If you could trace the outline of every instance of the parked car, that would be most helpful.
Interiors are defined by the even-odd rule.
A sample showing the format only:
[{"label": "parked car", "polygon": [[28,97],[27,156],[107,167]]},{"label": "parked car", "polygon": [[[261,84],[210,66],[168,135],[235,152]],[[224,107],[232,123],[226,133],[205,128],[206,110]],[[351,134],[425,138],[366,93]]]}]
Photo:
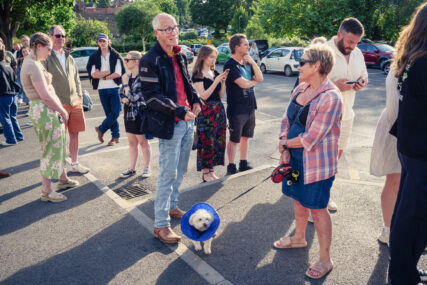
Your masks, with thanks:
[{"label": "parked car", "polygon": [[272,51],[278,48],[279,47],[271,47],[267,49],[267,50],[259,52],[260,59],[261,59],[271,52]]},{"label": "parked car", "polygon": [[227,43],[227,46],[221,46],[217,47],[218,53],[217,59],[217,63],[225,63],[232,55],[231,51]]},{"label": "parked car", "polygon": [[391,46],[386,44],[378,43],[360,43],[359,42],[358,47],[362,52],[364,56],[365,62],[368,65],[375,65],[379,67],[381,67],[383,62],[388,60],[392,58],[393,56],[394,48]]},{"label": "parked car", "polygon": [[70,55],[73,57],[76,64],[79,72],[87,73],[85,72],[87,72],[86,68],[90,55],[99,49],[96,47],[81,47],[79,48],[75,48],[71,50]]},{"label": "parked car", "polygon": [[191,51],[195,54],[193,55],[197,55],[199,51],[202,46],[202,44],[191,44],[190,47]]},{"label": "parked car", "polygon": [[194,54],[190,49],[188,46],[184,45],[178,45],[181,47],[181,51],[185,53],[187,57],[188,63],[191,64],[193,62],[194,58]]},{"label": "parked car", "polygon": [[392,59],[388,59],[390,60],[383,61],[381,66],[380,67],[382,71],[383,71],[385,75],[388,75],[390,68],[391,62],[392,64]]},{"label": "parked car", "polygon": [[229,43],[227,42],[228,43],[223,43],[218,46],[217,48],[225,46],[225,47],[229,47]]},{"label": "parked car", "polygon": [[259,52],[264,51],[268,49],[268,41],[266,40],[249,40],[249,46],[251,47],[253,42],[255,42],[259,51]]},{"label": "parked car", "polygon": [[263,73],[267,73],[269,71],[275,71],[284,72],[286,76],[292,76],[293,74],[298,72],[297,68],[299,67],[299,60],[303,53],[303,48],[299,47],[281,47],[283,48],[278,48],[272,51],[266,56],[261,60],[260,68]]}]

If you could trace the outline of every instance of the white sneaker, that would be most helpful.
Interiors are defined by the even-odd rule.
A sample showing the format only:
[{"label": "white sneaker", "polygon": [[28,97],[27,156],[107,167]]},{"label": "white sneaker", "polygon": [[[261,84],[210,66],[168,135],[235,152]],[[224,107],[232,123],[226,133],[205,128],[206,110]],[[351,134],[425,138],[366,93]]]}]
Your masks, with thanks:
[{"label": "white sneaker", "polygon": [[380,241],[382,243],[387,244],[388,247],[389,245],[390,229],[385,227],[383,227],[381,233],[378,237],[378,241]]},{"label": "white sneaker", "polygon": [[18,102],[17,102],[20,106],[23,102],[23,99],[18,99]]},{"label": "white sneaker", "polygon": [[10,144],[12,143],[7,143],[5,140],[4,142],[0,142],[0,145],[5,146],[12,146],[17,144],[18,143]]},{"label": "white sneaker", "polygon": [[26,126],[31,126],[29,127],[33,126],[32,122],[30,121],[29,120],[26,124]]},{"label": "white sneaker", "polygon": [[328,210],[331,211],[336,211],[338,210],[337,205],[334,201],[329,201],[328,206]]},{"label": "white sneaker", "polygon": [[142,172],[141,177],[146,178],[146,177],[150,177],[151,176],[151,172],[150,168],[144,168],[143,173]]},{"label": "white sneaker", "polygon": [[83,174],[85,174],[89,172],[89,169],[88,168],[83,166],[77,162],[73,163],[71,163],[71,170],[69,171],[73,172],[77,172]]}]

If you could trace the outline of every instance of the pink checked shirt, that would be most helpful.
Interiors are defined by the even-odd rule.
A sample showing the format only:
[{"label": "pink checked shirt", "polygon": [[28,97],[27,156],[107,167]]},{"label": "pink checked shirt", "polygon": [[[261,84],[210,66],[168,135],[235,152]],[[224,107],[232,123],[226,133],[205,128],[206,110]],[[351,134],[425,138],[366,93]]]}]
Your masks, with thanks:
[{"label": "pink checked shirt", "polygon": [[[339,90],[330,80],[326,78],[321,85],[317,96],[311,101],[305,127],[306,131],[299,135],[303,148],[304,183],[308,184],[319,181],[328,179],[337,173],[338,153],[338,142],[340,134],[340,125],[342,110],[342,98]],[[290,124],[285,111],[281,124],[281,130],[280,137],[287,138]],[[303,82],[296,87],[290,98],[290,103],[295,95],[305,90],[309,85]]]}]

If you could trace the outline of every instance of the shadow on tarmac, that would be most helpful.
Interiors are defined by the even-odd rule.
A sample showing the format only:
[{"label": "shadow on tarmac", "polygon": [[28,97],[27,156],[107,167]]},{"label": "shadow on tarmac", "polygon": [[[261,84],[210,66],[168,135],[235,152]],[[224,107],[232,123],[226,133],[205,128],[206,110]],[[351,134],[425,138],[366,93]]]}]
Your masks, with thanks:
[{"label": "shadow on tarmac", "polygon": [[40,159],[36,159],[38,160],[35,160],[17,165],[18,166],[14,166],[7,168],[3,169],[0,171],[6,172],[10,172],[14,174],[16,174],[20,172],[24,172],[30,170],[34,168],[38,168],[40,165]]},{"label": "shadow on tarmac", "polygon": [[[71,249],[53,256],[34,265],[23,269],[17,272],[5,280],[3,284],[106,284],[113,279],[121,272],[125,270],[146,256],[154,252],[158,252],[163,255],[171,254],[170,250],[160,242],[152,238],[141,239],[141,234],[135,234],[135,221],[132,216],[127,215],[119,221],[105,228],[82,244]],[[144,281],[144,274],[149,274],[149,271],[145,273],[139,272],[141,280],[139,281]],[[68,202],[62,204],[69,205],[78,198],[74,197]],[[103,193],[99,191],[90,191],[100,194]],[[182,269],[182,262],[180,266]]]},{"label": "shadow on tarmac", "polygon": [[379,246],[379,250],[380,252],[378,256],[377,262],[373,271],[367,283],[367,285],[371,285],[384,284],[384,280],[388,279],[389,252],[389,248],[385,245],[378,242]]},{"label": "shadow on tarmac", "polygon": [[0,204],[5,201],[22,194],[36,188],[41,186],[43,184],[40,182],[34,184],[12,192],[4,194],[5,195],[0,196]]},{"label": "shadow on tarmac", "polygon": [[38,199],[31,202],[20,207],[14,208],[14,209],[0,215],[0,235],[3,235],[11,233],[26,227],[34,223],[51,215],[63,212],[94,199],[103,194],[101,191],[86,191],[85,195],[81,195],[80,191],[84,191],[86,184],[61,192],[65,193],[68,198],[67,202],[63,203],[49,203],[43,202]]}]

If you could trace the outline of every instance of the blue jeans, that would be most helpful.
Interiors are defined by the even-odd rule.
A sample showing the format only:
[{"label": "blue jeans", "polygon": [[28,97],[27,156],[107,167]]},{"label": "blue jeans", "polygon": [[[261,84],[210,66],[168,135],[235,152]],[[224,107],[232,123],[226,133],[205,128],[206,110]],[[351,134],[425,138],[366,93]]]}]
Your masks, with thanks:
[{"label": "blue jeans", "polygon": [[119,131],[119,127],[118,118],[120,114],[121,110],[121,105],[119,93],[119,88],[111,88],[107,89],[102,89],[98,90],[100,98],[101,103],[103,107],[106,117],[102,123],[99,127],[99,130],[103,133],[110,129],[112,134],[112,138],[119,138],[120,136]]},{"label": "blue jeans", "polygon": [[17,100],[15,95],[9,95],[5,96],[0,96],[0,121],[3,126],[3,130],[5,138],[7,143],[14,144],[18,141],[22,141],[24,138],[18,122],[16,117],[17,113]]},{"label": "blue jeans", "polygon": [[20,77],[18,76],[16,81],[21,87],[20,91],[18,93],[18,99],[22,99],[24,103],[29,103],[29,99],[28,98],[23,90],[22,83],[21,85]]},{"label": "blue jeans", "polygon": [[175,125],[173,137],[169,140],[163,139],[159,139],[159,162],[160,170],[156,195],[154,206],[155,216],[154,226],[158,228],[162,227],[166,227],[170,225],[170,218],[169,213],[170,209],[177,208],[179,192],[179,188],[182,182],[184,174],[186,173],[191,149],[193,143],[194,121],[184,122],[186,121],[180,121]]}]

